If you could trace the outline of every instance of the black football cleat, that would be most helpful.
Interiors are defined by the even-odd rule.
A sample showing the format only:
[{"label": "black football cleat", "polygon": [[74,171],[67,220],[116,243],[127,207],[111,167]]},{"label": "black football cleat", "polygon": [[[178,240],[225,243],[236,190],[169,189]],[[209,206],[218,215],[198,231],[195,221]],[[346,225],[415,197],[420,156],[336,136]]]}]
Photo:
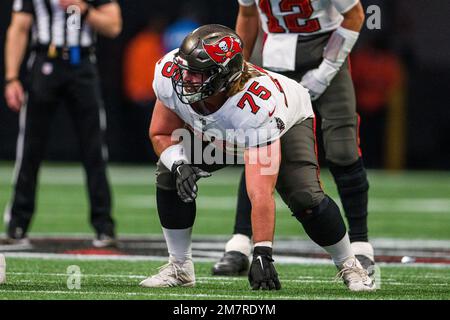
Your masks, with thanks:
[{"label": "black football cleat", "polygon": [[33,247],[29,239],[25,237],[26,238],[16,238],[6,237],[8,238],[0,239],[0,251],[8,251],[25,250],[29,250],[33,248]]},{"label": "black football cleat", "polygon": [[92,245],[96,248],[117,248],[118,246],[117,239],[113,236],[101,233],[102,234],[98,234],[96,238],[92,241]]},{"label": "black football cleat", "polygon": [[375,262],[365,255],[355,255],[355,256],[358,260],[363,268],[367,271],[369,276],[372,277],[374,276],[375,272]]},{"label": "black football cleat", "polygon": [[212,275],[221,276],[242,276],[248,274],[249,266],[249,261],[248,257],[244,254],[238,251],[229,251],[224,253],[223,257],[213,266],[212,271]]}]

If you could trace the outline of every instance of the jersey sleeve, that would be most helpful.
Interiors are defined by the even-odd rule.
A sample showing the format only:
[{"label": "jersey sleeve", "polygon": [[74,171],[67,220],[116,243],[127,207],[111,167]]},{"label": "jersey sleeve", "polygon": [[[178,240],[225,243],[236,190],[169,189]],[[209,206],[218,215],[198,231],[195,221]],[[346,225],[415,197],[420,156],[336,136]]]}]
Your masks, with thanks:
[{"label": "jersey sleeve", "polygon": [[160,100],[163,104],[171,109],[175,109],[175,105],[177,97],[173,89],[171,80],[169,76],[170,72],[174,66],[173,61],[173,55],[176,50],[168,53],[156,63],[155,67],[155,71],[152,85],[154,92],[158,100]]},{"label": "jersey sleeve", "polygon": [[343,13],[345,13],[355,6],[359,1],[360,0],[331,0],[336,9],[342,14]]},{"label": "jersey sleeve", "polygon": [[13,5],[13,12],[20,13],[24,13],[33,14],[33,4],[32,0],[14,0]]},{"label": "jersey sleeve", "polygon": [[158,65],[156,65],[154,73],[154,75],[152,83],[152,87],[156,97],[159,100],[161,100],[159,94],[157,79],[158,75],[159,75],[158,70]]},{"label": "jersey sleeve", "polygon": [[238,0],[239,5],[241,5],[246,7],[253,6],[251,5],[255,4],[255,0]]}]

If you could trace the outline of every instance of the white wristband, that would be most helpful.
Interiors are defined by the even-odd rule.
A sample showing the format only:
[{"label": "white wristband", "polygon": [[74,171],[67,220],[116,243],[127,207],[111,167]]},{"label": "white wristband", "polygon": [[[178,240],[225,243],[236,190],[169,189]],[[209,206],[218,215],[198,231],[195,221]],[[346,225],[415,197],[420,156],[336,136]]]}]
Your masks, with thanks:
[{"label": "white wristband", "polygon": [[339,26],[331,36],[324,50],[323,57],[328,60],[340,67],[345,61],[348,55],[351,51],[357,40],[359,36],[359,33]]},{"label": "white wristband", "polygon": [[187,156],[186,156],[184,148],[182,144],[176,144],[167,148],[161,153],[160,158],[161,162],[165,165],[167,169],[172,170],[172,167],[174,163],[181,160],[185,163],[189,163]]},{"label": "white wristband", "polygon": [[259,247],[261,246],[268,247],[272,248],[272,241],[261,241],[263,242],[258,242],[254,244],[254,247]]},{"label": "white wristband", "polygon": [[251,6],[255,4],[255,1],[253,0],[238,0],[239,5],[241,5],[247,7]]}]

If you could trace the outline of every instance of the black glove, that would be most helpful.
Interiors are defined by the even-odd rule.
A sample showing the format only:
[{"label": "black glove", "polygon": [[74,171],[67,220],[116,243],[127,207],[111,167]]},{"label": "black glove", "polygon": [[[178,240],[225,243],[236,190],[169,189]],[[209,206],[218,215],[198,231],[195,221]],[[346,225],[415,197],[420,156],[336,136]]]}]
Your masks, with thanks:
[{"label": "black glove", "polygon": [[254,247],[253,258],[248,277],[250,284],[253,290],[280,290],[281,286],[278,275],[272,262],[274,261],[272,258],[272,248],[268,247],[260,246]]},{"label": "black glove", "polygon": [[176,186],[178,195],[183,202],[193,202],[197,196],[198,188],[196,182],[201,178],[206,177],[210,177],[211,174],[196,167],[189,164],[186,164],[181,161],[178,161],[173,164],[172,171],[176,178]]}]

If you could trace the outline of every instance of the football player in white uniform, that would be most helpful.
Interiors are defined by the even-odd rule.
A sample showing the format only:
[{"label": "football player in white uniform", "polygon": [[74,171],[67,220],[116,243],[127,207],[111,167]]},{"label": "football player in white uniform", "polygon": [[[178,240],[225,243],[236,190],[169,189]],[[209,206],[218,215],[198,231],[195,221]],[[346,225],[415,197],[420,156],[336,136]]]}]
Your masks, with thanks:
[{"label": "football player in white uniform", "polygon": [[[157,166],[157,208],[169,254],[169,263],[160,268],[159,273],[141,281],[141,287],[195,286],[195,275],[191,247],[191,235],[196,213],[195,201],[198,191],[197,180],[227,164],[212,163],[203,156],[198,161],[192,141],[199,135],[215,144],[215,152],[221,152],[218,148],[243,150],[248,192],[252,206],[251,216],[254,242],[253,260],[248,275],[252,289],[279,290],[281,286],[272,260],[272,248],[275,220],[274,188],[278,191],[313,241],[323,247],[331,256],[348,288],[354,291],[366,291],[374,289],[372,281],[353,254],[345,225],[335,202],[324,193],[320,185],[315,149],[314,116],[307,90],[295,81],[283,76],[260,69],[246,62],[243,57],[241,39],[229,28],[219,25],[206,25],[195,30],[185,38],[179,50],[170,52],[158,62],[155,72],[154,87],[157,97],[149,132],[154,149],[160,157]],[[192,135],[182,128],[189,128]]]},{"label": "football player in white uniform", "polygon": [[[335,180],[349,226],[349,234],[353,249],[358,259],[371,275],[375,269],[374,252],[368,240],[367,213],[369,186],[359,144],[359,118],[357,114],[354,90],[349,70],[348,56],[358,38],[364,19],[364,12],[358,0],[238,0],[240,7],[235,30],[244,42],[244,59],[250,59],[260,24],[266,36],[262,52],[263,67],[299,81],[310,93],[314,109],[322,118],[322,128],[325,155],[331,172]],[[248,271],[248,259],[251,249],[251,226],[250,219],[251,205],[245,187],[245,175],[243,174],[240,183],[234,235],[227,243],[224,255],[211,271],[216,275],[237,275]]]}]

